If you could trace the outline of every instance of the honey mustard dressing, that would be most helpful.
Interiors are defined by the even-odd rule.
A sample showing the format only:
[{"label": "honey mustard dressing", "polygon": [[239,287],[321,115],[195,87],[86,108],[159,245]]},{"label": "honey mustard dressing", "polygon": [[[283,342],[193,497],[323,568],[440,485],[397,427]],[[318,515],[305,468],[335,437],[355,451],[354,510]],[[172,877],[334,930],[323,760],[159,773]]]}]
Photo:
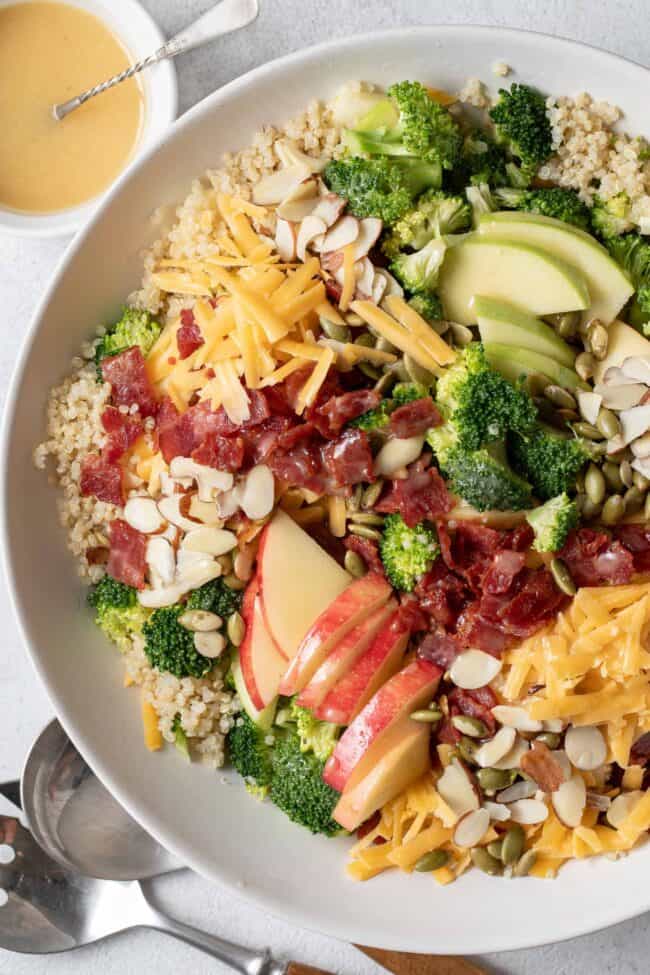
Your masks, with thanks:
[{"label": "honey mustard dressing", "polygon": [[118,38],[92,13],[56,0],[29,0],[0,8],[0,207],[26,212],[52,213],[86,202],[106,189],[128,162],[138,138],[143,116],[143,93],[138,81],[134,78],[93,99],[59,122],[52,117],[51,107],[74,96],[128,67],[132,61]]}]

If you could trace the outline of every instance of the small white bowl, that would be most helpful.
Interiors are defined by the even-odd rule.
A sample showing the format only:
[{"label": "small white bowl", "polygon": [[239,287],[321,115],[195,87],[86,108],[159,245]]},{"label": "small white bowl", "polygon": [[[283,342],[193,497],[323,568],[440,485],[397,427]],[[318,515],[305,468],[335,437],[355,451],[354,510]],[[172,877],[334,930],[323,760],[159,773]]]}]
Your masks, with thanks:
[{"label": "small white bowl", "polygon": [[[64,0],[69,4],[82,8],[96,15],[121,40],[134,62],[146,57],[165,43],[166,39],[153,19],[136,0],[121,0],[117,3],[99,0]],[[140,76],[144,97],[144,117],[138,141],[126,166],[117,177],[121,176],[139,156],[159,139],[177,115],[178,95],[177,77],[173,62],[168,60],[146,69]],[[110,186],[100,194],[84,204],[47,214],[17,212],[0,206],[0,232],[27,237],[52,237],[72,234],[87,223]],[[17,0],[0,0],[0,7],[12,4]],[[97,82],[106,80],[98,77]]]}]

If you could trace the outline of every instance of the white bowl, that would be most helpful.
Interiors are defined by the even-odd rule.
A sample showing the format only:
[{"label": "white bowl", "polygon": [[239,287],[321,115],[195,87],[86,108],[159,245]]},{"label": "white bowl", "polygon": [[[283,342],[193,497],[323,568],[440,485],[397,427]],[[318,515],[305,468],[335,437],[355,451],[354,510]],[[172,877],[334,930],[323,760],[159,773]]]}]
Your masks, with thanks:
[{"label": "white bowl", "polygon": [[625,107],[630,130],[642,132],[647,123],[648,72],[630,62],[583,46],[531,33],[454,26],[409,29],[341,40],[292,55],[254,71],[209,97],[175,124],[162,145],[142,159],[116,187],[67,254],[37,312],[16,371],[7,408],[4,437],[4,541],[10,585],[30,656],[68,733],[122,804],[169,849],[201,874],[223,882],[258,905],[295,923],[345,940],[403,950],[469,954],[530,946],[583,934],[650,909],[650,846],[616,863],[603,858],[570,864],[552,884],[530,879],[507,881],[472,871],[450,887],[440,888],[426,875],[385,874],[362,886],[350,881],[344,871],[348,841],[312,837],[270,806],[252,800],[235,776],[217,774],[180,761],[172,747],[154,756],[144,750],[137,695],[122,689],[122,667],[83,608],[83,594],[57,524],[54,493],[31,463],[32,446],[43,437],[43,414],[48,388],[64,374],[70,358],[98,321],[110,319],[140,277],[139,251],[151,233],[149,217],[158,205],[180,200],[194,177],[219,162],[221,151],[246,145],[261,124],[284,120],[315,96],[329,96],[347,79],[363,78],[383,83],[409,77],[457,90],[469,74],[490,80],[493,61],[505,58],[525,81],[562,94],[588,90]]},{"label": "white bowl", "polygon": [[[106,0],[65,0],[94,14],[111,29],[124,45],[134,61],[145,58],[164,44],[166,39],[155,22],[137,0],[119,0],[119,4]],[[142,125],[138,140],[126,169],[145,151],[156,143],[177,116],[178,96],[176,72],[172,61],[164,61],[146,70],[139,76],[144,95],[144,111]],[[40,237],[52,237],[72,234],[86,224],[107,192],[107,191],[81,205],[46,214],[35,214],[14,211],[0,206],[0,231],[19,236]],[[0,0],[0,7],[12,4],[17,0]],[[98,78],[98,82],[106,79]]]}]

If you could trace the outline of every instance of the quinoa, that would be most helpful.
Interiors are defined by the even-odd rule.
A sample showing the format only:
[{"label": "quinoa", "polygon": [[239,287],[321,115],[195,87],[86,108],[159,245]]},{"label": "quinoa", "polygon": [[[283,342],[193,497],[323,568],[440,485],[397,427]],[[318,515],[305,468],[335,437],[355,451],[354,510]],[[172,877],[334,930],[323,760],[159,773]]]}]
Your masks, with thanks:
[{"label": "quinoa", "polygon": [[475,108],[485,110],[489,108],[491,103],[488,90],[483,82],[477,77],[468,78],[459,95],[459,99],[462,103],[467,104]]}]

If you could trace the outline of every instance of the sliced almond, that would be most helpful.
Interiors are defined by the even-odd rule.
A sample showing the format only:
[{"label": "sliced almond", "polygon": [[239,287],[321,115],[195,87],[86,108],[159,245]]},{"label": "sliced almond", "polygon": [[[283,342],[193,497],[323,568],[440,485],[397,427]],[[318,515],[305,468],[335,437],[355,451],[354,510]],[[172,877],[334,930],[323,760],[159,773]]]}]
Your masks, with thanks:
[{"label": "sliced almond", "polygon": [[217,659],[223,652],[226,645],[226,641],[223,635],[215,630],[208,632],[196,632],[194,636],[194,645],[197,652],[204,657],[211,659]]},{"label": "sliced almond", "polygon": [[203,524],[221,527],[221,520],[215,502],[209,502],[201,501],[197,495],[192,495],[188,511],[187,513],[189,517]]},{"label": "sliced almond", "polygon": [[566,731],[564,746],[565,751],[571,763],[581,771],[592,771],[604,764],[607,758],[607,747],[604,737],[598,727],[591,726],[572,727]]},{"label": "sliced almond", "polygon": [[649,405],[637,406],[626,410],[622,410],[619,414],[619,418],[621,426],[621,435],[624,446],[642,436],[650,430],[650,403]]},{"label": "sliced almond", "polygon": [[492,710],[492,714],[500,724],[512,727],[521,732],[538,732],[542,731],[542,722],[531,718],[524,707],[505,705],[496,705]]},{"label": "sliced almond", "polygon": [[621,365],[621,370],[624,376],[642,383],[650,387],[650,356],[633,356],[625,359]]},{"label": "sliced almond", "polygon": [[609,409],[620,410],[633,408],[639,403],[647,391],[645,386],[638,384],[612,385],[601,384],[595,387],[596,391],[595,394],[583,393],[578,396],[588,396],[602,394],[602,405]]},{"label": "sliced almond", "polygon": [[632,469],[638,472],[643,476],[650,479],[650,456],[645,457],[635,458],[631,465]]},{"label": "sliced almond", "polygon": [[458,759],[454,758],[444,771],[437,783],[436,788],[440,795],[456,816],[460,818],[469,812],[479,808],[479,797],[477,788],[469,772]]},{"label": "sliced almond", "polygon": [[561,733],[564,729],[564,721],[560,718],[556,718],[554,719],[546,719],[542,721],[543,730],[553,733]]},{"label": "sliced almond", "polygon": [[219,629],[223,622],[222,618],[216,614],[212,612],[204,610],[192,609],[194,610],[187,610],[178,617],[178,623],[188,630],[195,632],[210,632]]},{"label": "sliced almond", "polygon": [[273,474],[267,465],[261,464],[253,467],[246,477],[244,485],[240,490],[240,506],[249,519],[256,520],[266,517],[273,509],[275,486]]},{"label": "sliced almond", "polygon": [[138,601],[145,607],[154,609],[176,604],[182,596],[191,590],[199,587],[220,576],[222,570],[220,564],[212,560],[202,559],[182,574],[177,574],[176,581],[170,585],[158,588],[145,589],[138,592]]},{"label": "sliced almond", "polygon": [[156,503],[152,498],[143,496],[135,496],[129,498],[124,506],[123,513],[124,520],[134,529],[144,534],[153,534],[164,528],[166,519],[164,519]]},{"label": "sliced almond", "polygon": [[647,433],[633,441],[630,446],[631,451],[635,458],[643,458],[650,457],[650,433]]},{"label": "sliced almond", "polygon": [[313,212],[313,216],[316,216],[323,220],[328,228],[332,227],[342,215],[346,205],[346,201],[334,193],[328,193],[320,198]]},{"label": "sliced almond", "polygon": [[282,219],[278,219],[276,224],[275,241],[278,252],[282,260],[286,262],[292,262],[296,260],[297,229],[295,225],[287,220]]},{"label": "sliced almond", "polygon": [[209,555],[217,557],[231,551],[236,547],[237,541],[236,537],[232,532],[211,526],[200,526],[187,533],[181,543],[181,549]]},{"label": "sliced almond", "polygon": [[521,780],[516,782],[511,786],[496,794],[496,799],[498,803],[509,803],[524,799],[532,798],[535,794],[537,790],[536,783],[530,780]]},{"label": "sliced almond", "polygon": [[577,774],[562,784],[551,796],[551,801],[556,814],[565,827],[573,829],[580,825],[586,804],[586,786],[582,777]]},{"label": "sliced almond", "polygon": [[176,561],[173,546],[167,539],[160,535],[156,535],[147,541],[146,560],[152,585],[158,588],[172,584],[175,575]]},{"label": "sliced almond", "polygon": [[387,289],[388,283],[386,276],[375,270],[373,280],[371,294],[372,301],[376,304],[379,305]]},{"label": "sliced almond", "polygon": [[502,758],[498,762],[493,763],[493,767],[499,770],[519,769],[522,757],[526,754],[530,747],[529,743],[524,739],[518,737],[515,742],[511,750]]},{"label": "sliced almond", "polygon": [[605,795],[587,791],[586,802],[587,807],[597,809],[601,812],[606,812],[610,809],[612,802],[611,798]]},{"label": "sliced almond", "polygon": [[603,397],[596,392],[583,392],[581,391],[577,393],[578,404],[581,413],[585,420],[593,425],[596,423],[602,402]]},{"label": "sliced almond", "polygon": [[299,260],[305,261],[307,247],[313,239],[325,233],[327,228],[323,220],[317,217],[307,216],[302,221],[299,228],[296,246],[296,253]]},{"label": "sliced almond", "polygon": [[549,811],[545,802],[535,799],[522,799],[509,804],[509,808],[512,820],[516,823],[523,825],[535,825],[544,822],[548,817]]},{"label": "sliced almond", "polygon": [[323,243],[325,239],[325,234],[320,234],[313,238],[310,244],[310,250],[315,253],[320,254],[322,250]]},{"label": "sliced almond", "polygon": [[449,671],[451,679],[457,687],[468,690],[478,689],[488,684],[495,678],[502,668],[502,661],[495,657],[480,650],[470,649],[458,655],[453,662]]},{"label": "sliced almond", "polygon": [[564,750],[559,749],[553,751],[553,756],[563,773],[564,779],[566,782],[571,778],[574,773],[574,770],[568,757]]},{"label": "sliced almond", "polygon": [[[605,372],[603,376],[603,383],[606,385],[620,386],[637,384],[638,380],[625,375],[620,367],[616,366],[610,366]],[[597,385],[595,389],[599,389]]]},{"label": "sliced almond", "polygon": [[361,219],[360,224],[358,237],[356,238],[354,255],[355,260],[359,260],[367,256],[370,251],[375,245],[382,231],[383,224],[380,219],[372,217]]},{"label": "sliced almond", "polygon": [[252,192],[253,202],[260,205],[280,204],[299,184],[311,174],[311,168],[302,162],[279,169],[263,177],[254,186]]},{"label": "sliced almond", "polygon": [[190,458],[176,457],[170,462],[170,473],[175,477],[192,477],[197,483],[199,500],[210,501],[214,499],[216,495],[231,488],[234,481],[233,474],[215,469],[198,463]]},{"label": "sliced almond", "polygon": [[490,825],[490,814],[485,808],[479,808],[464,815],[459,821],[454,829],[453,838],[454,843],[458,846],[467,848],[477,846],[485,835]]},{"label": "sliced almond", "polygon": [[[495,767],[495,763],[503,759],[512,750],[516,737],[516,731],[512,728],[502,727],[493,738],[486,742],[477,749],[474,755],[474,759],[481,768]],[[471,652],[480,652],[478,651],[468,651]]]},{"label": "sliced almond", "polygon": [[360,230],[360,222],[357,218],[347,214],[337,221],[328,231],[322,246],[323,253],[327,253],[331,251],[340,251],[346,246],[356,241],[359,236]]},{"label": "sliced almond", "polygon": [[619,829],[622,824],[632,812],[645,793],[639,790],[629,792],[623,793],[614,798],[606,814],[606,818],[609,824],[615,829]]},{"label": "sliced almond", "polygon": [[364,257],[363,259],[355,263],[356,285],[356,296],[363,296],[363,299],[369,299],[372,295],[372,291],[374,283],[375,273],[374,267],[368,258]]},{"label": "sliced almond", "polygon": [[232,516],[240,507],[241,488],[238,483],[231,490],[221,493],[216,500],[216,506],[220,516],[224,520]]},{"label": "sliced almond", "polygon": [[424,436],[419,435],[408,438],[392,438],[383,445],[375,458],[374,465],[374,471],[377,476],[389,477],[402,468],[407,466],[416,460],[421,454],[424,443]]},{"label": "sliced almond", "polygon": [[181,500],[184,496],[176,494],[169,496],[163,496],[157,503],[157,505],[160,515],[167,521],[186,532],[190,532],[197,528],[196,522],[185,516],[181,510]]},{"label": "sliced almond", "polygon": [[311,198],[295,199],[283,202],[276,210],[278,217],[283,220],[295,223],[299,223],[312,215],[318,200],[312,196]]},{"label": "sliced almond", "polygon": [[487,810],[490,816],[490,819],[497,822],[507,822],[511,817],[510,809],[506,806],[497,802],[485,801],[483,804],[483,808]]},{"label": "sliced almond", "polygon": [[386,280],[387,286],[384,295],[384,297],[395,295],[402,298],[404,294],[404,289],[393,275],[385,269],[381,268],[376,270],[376,273],[382,275]]}]

